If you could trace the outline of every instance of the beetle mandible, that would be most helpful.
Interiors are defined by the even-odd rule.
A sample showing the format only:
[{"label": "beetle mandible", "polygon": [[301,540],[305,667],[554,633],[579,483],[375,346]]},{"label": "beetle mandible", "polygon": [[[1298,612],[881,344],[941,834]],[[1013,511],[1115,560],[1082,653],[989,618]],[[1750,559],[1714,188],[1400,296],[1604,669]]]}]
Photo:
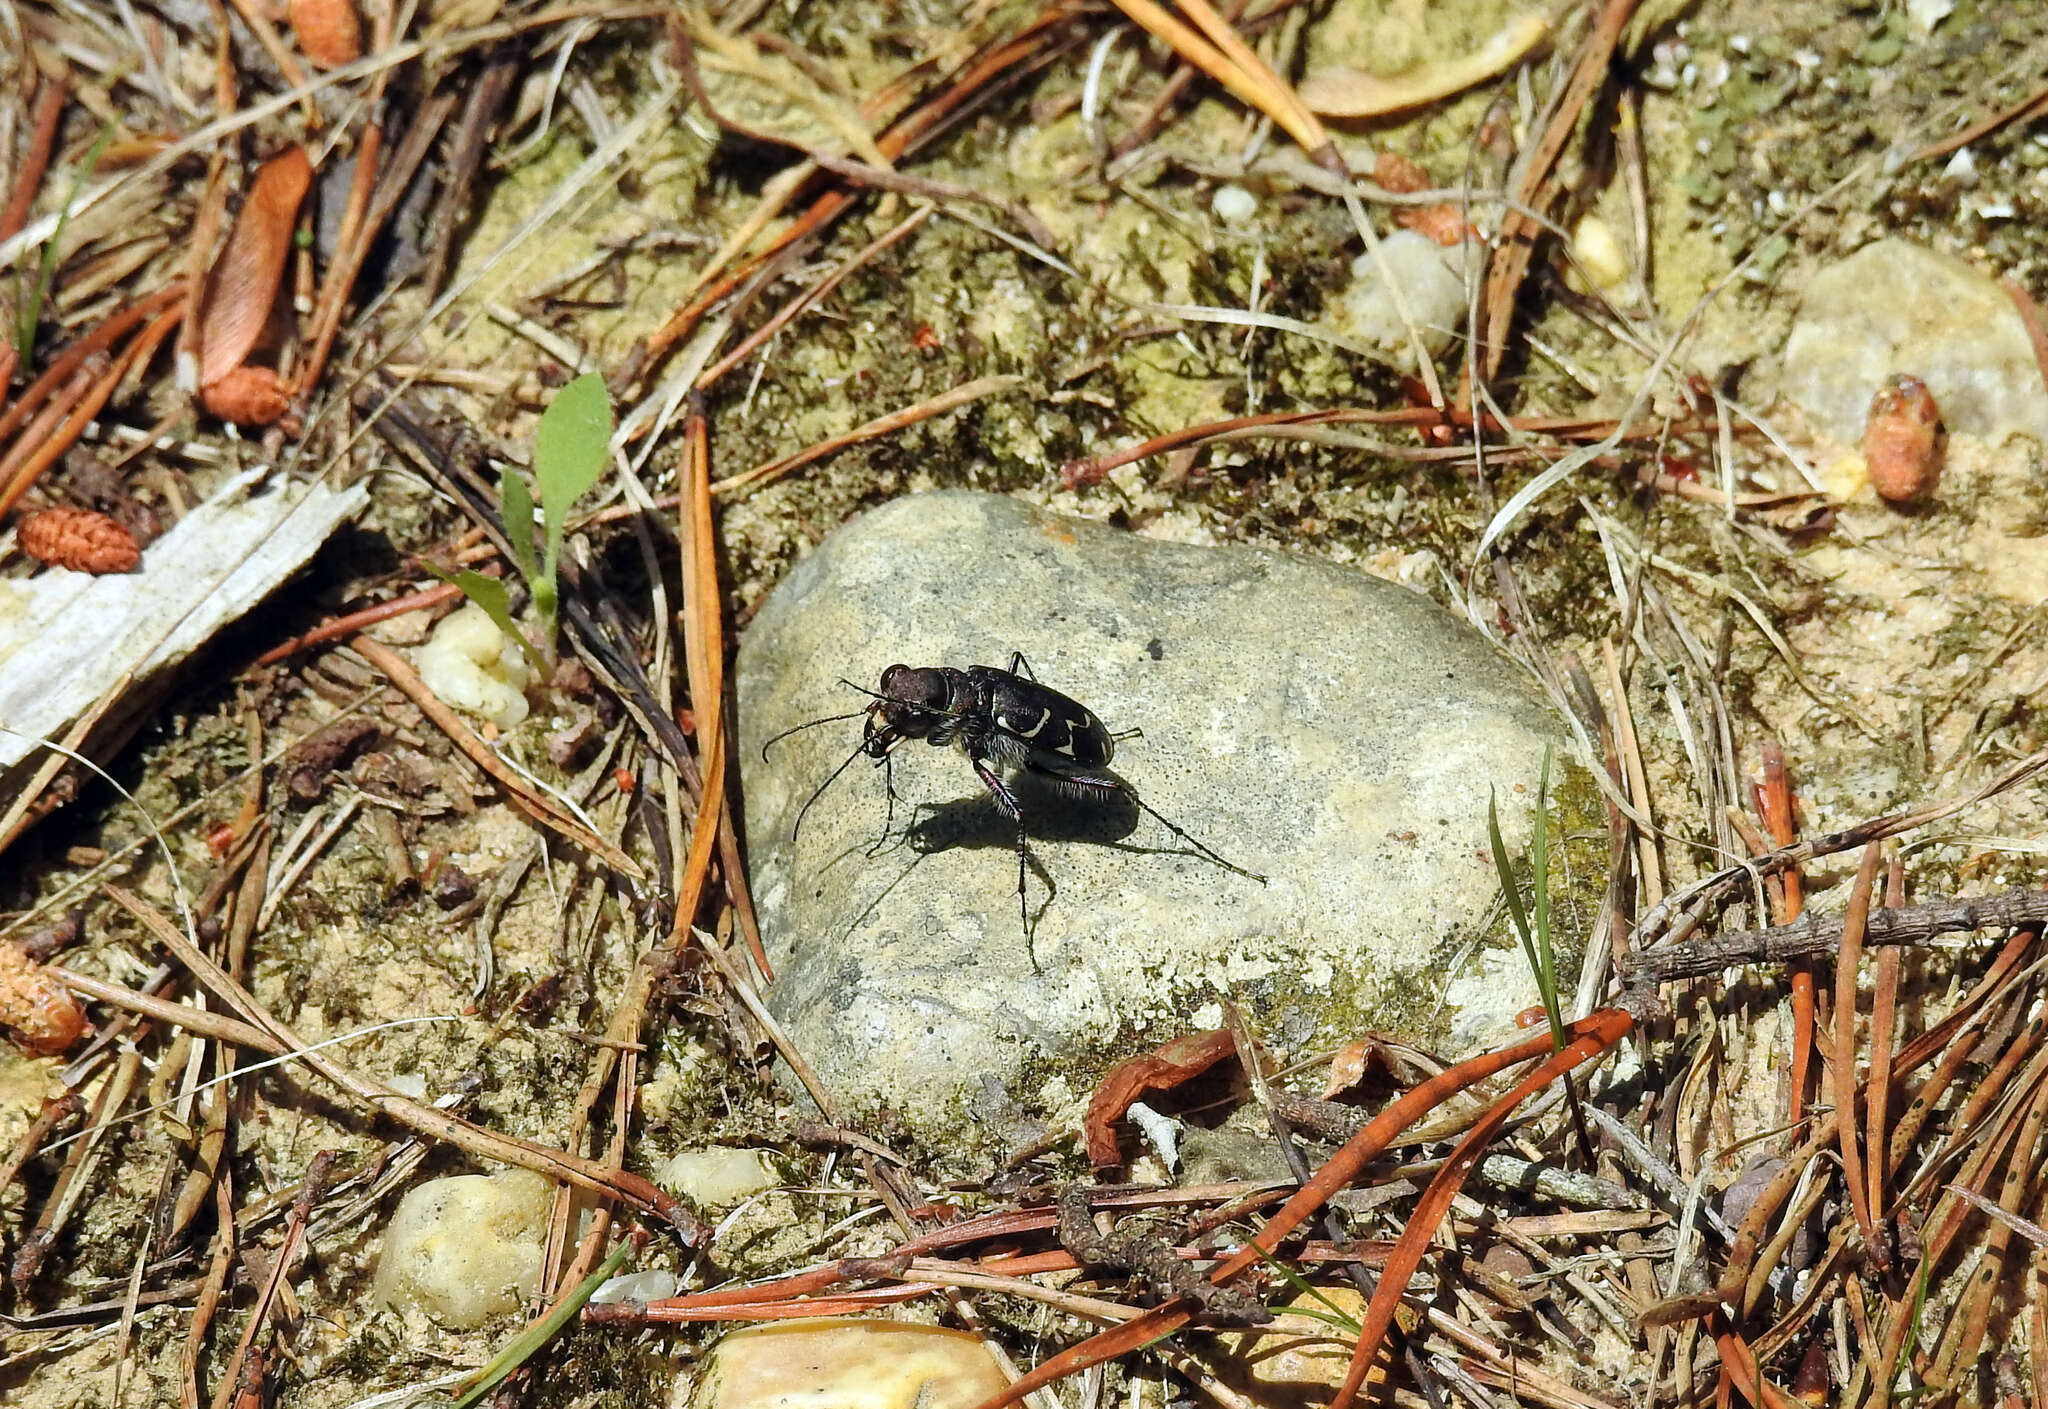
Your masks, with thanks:
[{"label": "beetle mandible", "polygon": [[1124,797],[1219,867],[1264,884],[1267,878],[1233,864],[1152,807],[1129,782],[1109,768],[1118,741],[1138,736],[1138,729],[1113,734],[1092,710],[1072,698],[1037,681],[1022,653],[1013,653],[1009,668],[889,665],[874,691],[842,681],[872,698],[866,709],[802,723],[766,741],[761,752],[791,733],[825,723],[865,716],[861,745],[809,796],[792,826],[792,841],[810,808],[848,766],[863,756],[883,763],[906,740],[922,739],[934,746],[958,745],[1001,815],[1016,825],[1019,906],[1028,940],[1030,926],[1025,876],[1029,854],[1024,808],[1014,783],[1021,774],[1039,779],[1052,793],[1085,802]]}]

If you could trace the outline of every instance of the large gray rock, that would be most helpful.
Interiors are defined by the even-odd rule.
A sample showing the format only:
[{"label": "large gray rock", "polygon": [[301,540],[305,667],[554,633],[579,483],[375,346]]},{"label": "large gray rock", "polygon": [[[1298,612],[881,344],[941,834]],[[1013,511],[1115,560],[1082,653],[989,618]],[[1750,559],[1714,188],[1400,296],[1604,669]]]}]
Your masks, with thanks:
[{"label": "large gray rock", "polygon": [[[738,679],[747,829],[765,940],[777,974],[768,1002],[838,1100],[855,1110],[886,1107],[932,1140],[969,1138],[976,1117],[1059,1109],[1114,1060],[1218,1017],[1217,999],[1234,998],[1271,1039],[1294,1048],[1375,1028],[1432,1034],[1448,1044],[1501,1037],[1512,1012],[1537,1000],[1518,949],[1500,933],[1472,944],[1498,889],[1484,830],[1490,786],[1500,789],[1503,828],[1520,835],[1554,720],[1519,671],[1466,626],[1420,595],[1346,567],[1268,552],[1162,543],[989,495],[949,491],[899,499],[838,530],[772,594],[741,642]],[[897,797],[889,836],[884,778],[861,758],[815,801],[793,845],[792,824],[806,800],[861,742],[858,718],[797,732],[761,758],[763,740],[804,720],[863,708],[883,669],[890,664],[1005,666],[1021,650],[1042,682],[1089,705],[1112,730],[1144,730],[1118,747],[1113,765],[1149,805],[1267,884],[1222,869],[1137,810],[1050,802],[1032,823],[1029,945],[1018,910],[1013,827],[998,817],[961,752],[905,741],[891,763]]]}]

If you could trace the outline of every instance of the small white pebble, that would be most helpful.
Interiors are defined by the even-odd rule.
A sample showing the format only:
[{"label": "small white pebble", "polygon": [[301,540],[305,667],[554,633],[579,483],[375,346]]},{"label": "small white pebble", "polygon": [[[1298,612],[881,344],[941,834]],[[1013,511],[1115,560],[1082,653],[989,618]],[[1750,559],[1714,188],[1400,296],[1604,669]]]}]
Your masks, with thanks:
[{"label": "small white pebble", "polygon": [[1212,197],[1211,206],[1213,214],[1226,224],[1239,225],[1249,222],[1257,211],[1257,198],[1249,191],[1232,183],[1217,187]]},{"label": "small white pebble", "polygon": [[676,1295],[680,1285],[675,1273],[664,1269],[652,1269],[615,1276],[601,1285],[589,1300],[594,1304],[609,1304],[627,1302],[647,1302],[665,1299]]},{"label": "small white pebble", "polygon": [[1907,0],[1905,8],[1909,23],[1914,33],[1926,37],[1944,19],[1956,10],[1956,0]]}]

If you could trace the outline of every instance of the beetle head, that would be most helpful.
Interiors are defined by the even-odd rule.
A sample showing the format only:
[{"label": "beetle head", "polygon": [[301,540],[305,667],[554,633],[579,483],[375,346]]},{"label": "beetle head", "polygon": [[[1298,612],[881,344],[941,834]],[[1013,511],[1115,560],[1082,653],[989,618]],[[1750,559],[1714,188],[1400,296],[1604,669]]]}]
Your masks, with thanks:
[{"label": "beetle head", "polygon": [[924,738],[949,712],[951,689],[945,673],[941,668],[914,668],[895,663],[883,671],[876,697],[870,706],[863,747],[873,756],[881,757],[898,738]]}]

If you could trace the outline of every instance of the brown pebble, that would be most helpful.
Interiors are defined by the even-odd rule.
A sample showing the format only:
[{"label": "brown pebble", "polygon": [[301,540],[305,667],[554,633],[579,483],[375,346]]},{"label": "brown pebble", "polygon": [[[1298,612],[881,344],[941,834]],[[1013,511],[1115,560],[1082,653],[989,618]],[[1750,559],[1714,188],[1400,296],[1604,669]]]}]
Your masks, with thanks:
[{"label": "brown pebble", "polygon": [[37,1055],[56,1055],[69,1049],[83,1033],[87,1022],[83,1011],[62,982],[16,943],[0,943],[0,1021],[17,1045]]},{"label": "brown pebble", "polygon": [[1871,485],[1884,500],[1896,504],[1913,503],[1930,494],[1939,478],[1947,436],[1935,398],[1920,378],[1897,373],[1882,385],[1872,399],[1863,442],[1863,452]]},{"label": "brown pebble", "polygon": [[436,883],[434,899],[440,909],[453,910],[473,899],[478,889],[478,881],[452,862],[448,862],[441,870]]}]

